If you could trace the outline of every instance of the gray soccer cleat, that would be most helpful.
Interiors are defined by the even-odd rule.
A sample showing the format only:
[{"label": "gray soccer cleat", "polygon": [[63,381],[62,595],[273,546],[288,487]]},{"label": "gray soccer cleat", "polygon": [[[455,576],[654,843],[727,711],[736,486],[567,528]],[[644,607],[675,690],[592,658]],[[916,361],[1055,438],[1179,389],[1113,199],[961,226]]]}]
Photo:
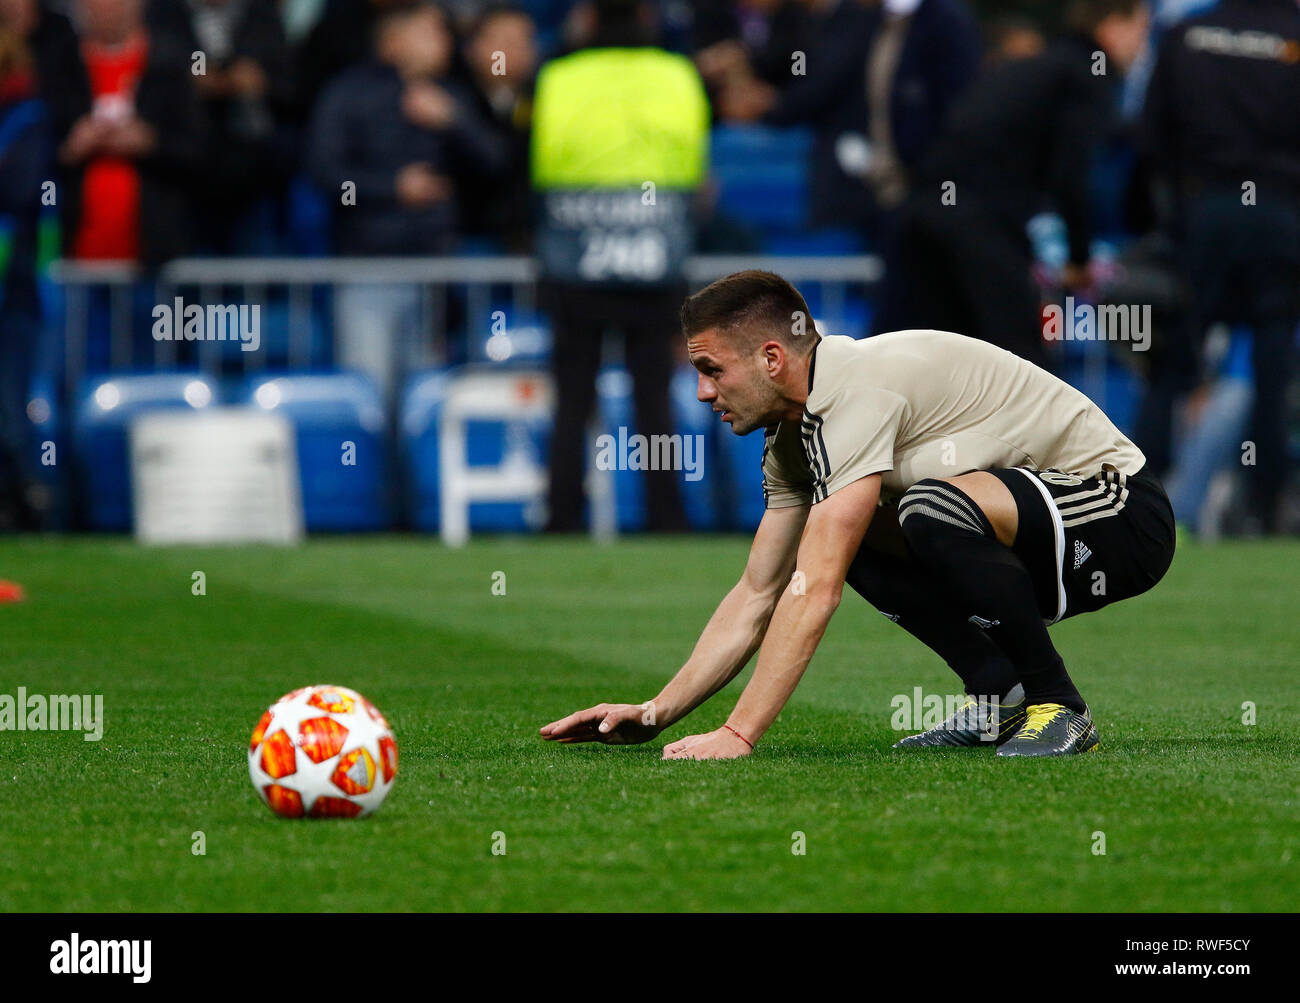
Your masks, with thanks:
[{"label": "gray soccer cleat", "polygon": [[996,752],[1000,756],[1055,756],[1085,753],[1097,747],[1099,742],[1098,733],[1087,709],[1081,714],[1059,704],[1046,703],[1028,706],[1025,724]]},{"label": "gray soccer cleat", "polygon": [[894,747],[904,749],[950,747],[971,747],[987,744],[1000,744],[1008,740],[1026,720],[1024,689],[1018,683],[999,704],[994,704],[968,695],[964,703],[945,721],[919,734],[909,736],[895,743]]}]

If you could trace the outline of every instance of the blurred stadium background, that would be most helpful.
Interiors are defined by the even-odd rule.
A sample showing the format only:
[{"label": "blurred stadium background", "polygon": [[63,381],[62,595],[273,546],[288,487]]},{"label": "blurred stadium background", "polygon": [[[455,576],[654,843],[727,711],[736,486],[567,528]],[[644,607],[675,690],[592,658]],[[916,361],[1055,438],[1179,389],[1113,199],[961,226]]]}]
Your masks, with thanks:
[{"label": "blurred stadium background", "polygon": [[[348,151],[349,134],[381,104],[371,34],[401,0],[3,0],[0,4],[0,264],[5,270],[0,348],[4,379],[3,528],[131,532],[137,515],[129,446],[132,423],[151,415],[235,409],[282,416],[292,434],[290,460],[306,532],[423,531],[457,543],[469,532],[538,531],[546,524],[546,472],[555,404],[552,318],[538,299],[528,136],[536,74],[550,60],[590,44],[597,16],[592,4],[542,0],[505,5],[466,1],[441,4],[430,43],[426,75],[493,164],[455,157],[410,181],[364,178],[370,151]],[[874,142],[868,67],[892,13],[908,17],[920,51],[903,42],[892,101],[909,101],[909,88],[932,88],[919,134],[892,137],[909,171],[943,136],[945,114],[980,77],[1017,60],[1039,60],[1068,30],[1062,4],[925,0],[920,3],[664,2],[632,11],[661,47],[693,59],[711,102],[705,175],[693,192],[694,243],[681,275],[690,290],[742,267],[772,268],[803,291],[824,333],[870,336],[885,292],[892,198],[864,179]],[[1026,238],[1042,303],[1124,287],[1121,301],[1156,304],[1156,349],[1187,305],[1163,239],[1172,218],[1150,199],[1139,124],[1161,34],[1214,3],[1154,2],[1144,47],[1117,85],[1106,126],[1086,136],[1090,281],[1070,282],[1070,239],[1060,206],[1026,191]],[[1204,535],[1296,530],[1270,514],[1252,523],[1234,503],[1253,390],[1250,325],[1230,322],[1212,327],[1175,415],[1165,466],[1181,524]],[[675,331],[662,332],[674,351],[669,400],[676,432],[704,436],[706,477],[678,480],[688,527],[704,531],[751,531],[761,517],[760,436],[734,438],[695,397],[696,381]],[[1099,403],[1129,435],[1166,352],[1134,353],[1130,345],[1063,341],[1040,346],[1049,365]],[[259,308],[258,343],[155,338],[157,309],[181,303]],[[590,527],[603,534],[648,528],[642,474],[589,471]],[[633,383],[617,338],[602,356],[591,435],[636,428]],[[394,355],[371,366],[357,340],[381,317]],[[169,498],[203,509],[202,484]],[[1294,395],[1286,397],[1289,449],[1296,450]],[[793,51],[807,51],[807,76],[790,72]]]}]

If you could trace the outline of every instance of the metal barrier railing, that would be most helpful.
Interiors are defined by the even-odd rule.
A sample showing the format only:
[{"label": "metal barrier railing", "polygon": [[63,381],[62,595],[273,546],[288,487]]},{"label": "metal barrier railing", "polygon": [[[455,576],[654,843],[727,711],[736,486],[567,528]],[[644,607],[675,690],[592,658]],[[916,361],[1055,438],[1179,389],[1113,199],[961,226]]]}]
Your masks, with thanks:
[{"label": "metal barrier railing", "polygon": [[[167,370],[178,363],[178,341],[153,340],[151,359],[137,359],[137,298],[143,293],[158,304],[170,304],[180,289],[196,289],[201,303],[213,303],[234,286],[237,303],[266,305],[272,292],[283,289],[288,329],[287,362],[289,369],[305,367],[311,361],[319,289],[329,290],[336,304],[340,288],[370,284],[412,285],[419,289],[419,331],[427,333],[404,356],[405,369],[431,365],[445,358],[449,291],[454,288],[464,294],[467,317],[486,317],[495,289],[508,289],[512,307],[530,312],[536,307],[537,262],[529,256],[492,257],[380,258],[247,258],[177,259],[149,276],[131,263],[59,261],[52,264],[50,277],[64,292],[63,339],[66,389],[70,399],[87,370],[92,306],[107,317],[107,368],[115,371],[139,364]],[[867,287],[879,281],[884,270],[877,256],[795,257],[700,255],[687,259],[686,277],[694,287],[743,268],[762,268],[778,272],[802,288],[816,285],[821,295],[821,318],[842,318],[853,286]],[[222,346],[206,341],[196,342],[198,368],[212,373],[221,366]],[[265,365],[266,353],[252,352],[241,363],[251,371]]]}]

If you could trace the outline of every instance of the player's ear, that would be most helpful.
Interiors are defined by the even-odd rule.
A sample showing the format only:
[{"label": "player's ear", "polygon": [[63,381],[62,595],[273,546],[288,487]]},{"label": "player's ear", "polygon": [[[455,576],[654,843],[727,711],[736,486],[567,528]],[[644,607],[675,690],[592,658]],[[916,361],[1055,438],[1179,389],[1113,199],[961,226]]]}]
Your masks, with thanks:
[{"label": "player's ear", "polygon": [[764,343],[762,348],[764,368],[768,377],[774,379],[778,377],[785,367],[788,356],[784,346],[778,341],[771,340]]}]

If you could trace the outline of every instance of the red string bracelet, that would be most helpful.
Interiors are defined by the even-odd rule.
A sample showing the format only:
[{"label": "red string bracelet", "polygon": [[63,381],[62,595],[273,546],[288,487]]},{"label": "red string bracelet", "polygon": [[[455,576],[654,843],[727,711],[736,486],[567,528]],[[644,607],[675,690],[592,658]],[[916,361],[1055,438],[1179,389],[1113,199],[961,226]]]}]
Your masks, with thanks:
[{"label": "red string bracelet", "polygon": [[754,745],[738,731],[729,725],[724,723],[723,727],[741,739],[752,750],[754,749]]}]

